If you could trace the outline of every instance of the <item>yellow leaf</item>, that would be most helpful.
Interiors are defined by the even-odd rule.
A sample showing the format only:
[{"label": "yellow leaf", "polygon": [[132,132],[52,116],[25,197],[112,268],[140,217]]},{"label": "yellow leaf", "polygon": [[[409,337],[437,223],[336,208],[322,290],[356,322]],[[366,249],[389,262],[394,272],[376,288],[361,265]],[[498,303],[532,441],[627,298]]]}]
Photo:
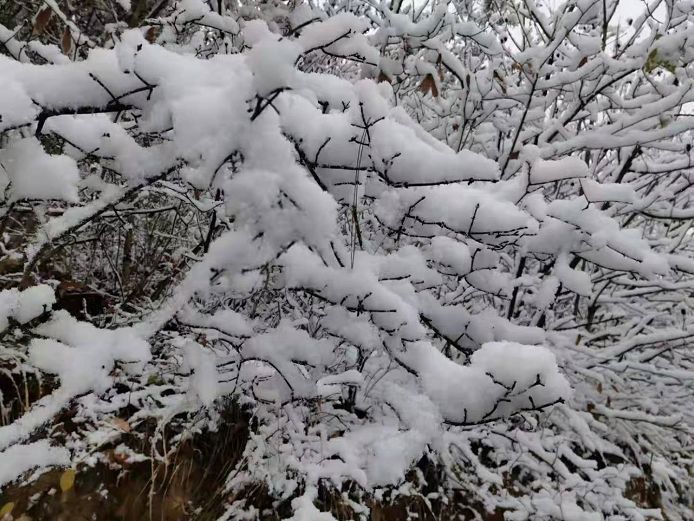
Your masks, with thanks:
[{"label": "yellow leaf", "polygon": [[0,508],[0,519],[1,519],[10,514],[14,508],[15,504],[14,502],[8,502]]},{"label": "yellow leaf", "polygon": [[62,492],[66,492],[72,489],[74,485],[76,473],[74,469],[68,469],[62,473],[60,477],[59,485]]}]

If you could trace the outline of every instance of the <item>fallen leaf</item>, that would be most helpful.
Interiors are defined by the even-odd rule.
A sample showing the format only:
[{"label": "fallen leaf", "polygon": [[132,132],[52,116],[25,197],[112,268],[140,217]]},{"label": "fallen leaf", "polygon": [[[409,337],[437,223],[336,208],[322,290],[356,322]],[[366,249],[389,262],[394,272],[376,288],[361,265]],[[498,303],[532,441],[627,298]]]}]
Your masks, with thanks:
[{"label": "fallen leaf", "polygon": [[0,519],[1,519],[10,514],[14,508],[15,504],[14,502],[9,502],[5,504],[4,504],[2,508],[0,508]]},{"label": "fallen leaf", "polygon": [[156,40],[160,33],[160,28],[155,26],[150,26],[145,33],[145,39],[150,43],[155,43]]},{"label": "fallen leaf", "polygon": [[59,482],[60,488],[62,492],[66,492],[72,489],[74,485],[76,473],[74,469],[67,469],[61,474]]},{"label": "fallen leaf", "polygon": [[115,426],[117,428],[127,433],[132,431],[132,429],[129,423],[125,420],[121,418],[116,417],[111,420],[111,424]]}]

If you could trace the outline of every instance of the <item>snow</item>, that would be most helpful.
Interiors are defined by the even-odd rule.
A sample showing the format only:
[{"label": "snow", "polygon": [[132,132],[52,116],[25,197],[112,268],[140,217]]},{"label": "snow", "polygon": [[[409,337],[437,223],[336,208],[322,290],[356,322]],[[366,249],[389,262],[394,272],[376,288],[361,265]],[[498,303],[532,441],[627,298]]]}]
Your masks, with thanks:
[{"label": "snow", "polygon": [[317,394],[323,396],[329,396],[341,392],[341,387],[344,385],[359,386],[364,383],[363,375],[356,370],[350,370],[343,373],[334,375],[329,375],[317,381]]},{"label": "snow", "polygon": [[43,469],[54,466],[66,466],[70,464],[70,456],[68,451],[62,447],[51,446],[47,440],[39,440],[39,441],[23,445],[18,444],[10,447],[0,453],[0,489],[20,476],[27,471],[38,468]]},{"label": "snow", "polygon": [[588,201],[593,203],[598,202],[604,202],[611,201],[627,203],[634,203],[636,199],[636,195],[633,188],[628,185],[624,185],[617,183],[599,183],[591,179],[581,179],[581,186]]},{"label": "snow", "polygon": [[521,234],[526,229],[531,232],[535,226],[533,220],[508,201],[500,200],[491,193],[458,185],[425,188],[412,188],[389,191],[382,195],[376,206],[376,213],[385,224],[393,229],[397,229],[403,219],[407,215],[416,222],[411,225],[414,231],[427,235],[438,235],[441,231],[440,223],[444,223],[455,232],[477,236],[512,230],[517,230]]},{"label": "snow", "polygon": [[301,51],[298,45],[289,45],[283,42],[278,42],[270,40],[263,40],[253,46],[247,57],[248,63],[253,73],[254,87],[260,96],[266,96],[277,89],[285,87],[294,83],[293,79],[295,72],[293,64],[297,59]]},{"label": "snow", "polygon": [[315,507],[314,502],[318,495],[318,491],[314,486],[305,491],[303,495],[292,500],[293,515],[286,521],[335,521],[335,518],[328,512],[322,512]]},{"label": "snow", "polygon": [[518,408],[530,408],[559,399],[569,399],[570,387],[565,378],[557,371],[556,362],[551,352],[539,346],[526,346],[511,342],[492,342],[484,344],[472,355],[470,366],[461,366],[449,360],[429,344],[419,343],[410,347],[404,358],[419,375],[425,392],[439,408],[446,420],[455,423],[475,423],[502,416]]},{"label": "snow", "polygon": [[588,169],[585,163],[576,157],[567,157],[557,160],[550,160],[536,159],[532,164],[530,171],[530,183],[535,184],[549,183],[572,178],[582,178],[588,176]]},{"label": "snow", "polygon": [[37,199],[57,199],[73,202],[78,202],[77,186],[79,179],[79,172],[75,161],[71,158],[64,155],[50,155],[46,153],[37,139],[32,137],[13,141],[7,146],[0,150],[0,187],[8,196],[9,200],[14,201],[26,198]]},{"label": "snow", "polygon": [[197,397],[205,406],[210,407],[219,394],[219,378],[217,372],[214,358],[211,354],[206,352],[201,345],[193,342],[187,342],[184,347],[184,362],[183,369],[192,373],[189,383],[190,383],[189,393]]},{"label": "snow", "polygon": [[366,31],[368,27],[365,19],[357,17],[350,13],[340,13],[326,20],[309,25],[302,32],[296,42],[302,47],[304,52],[321,48],[332,54],[349,56],[354,55],[368,64],[376,66],[380,58],[378,51],[371,45],[362,33]]},{"label": "snow", "polygon": [[17,301],[17,308],[13,315],[20,324],[25,324],[45,312],[49,311],[51,307],[56,301],[53,289],[49,286],[45,285],[38,285],[25,289],[19,293]]},{"label": "snow", "polygon": [[583,296],[590,296],[592,292],[592,285],[589,275],[580,271],[570,267],[566,256],[562,255],[557,260],[555,270],[555,274],[560,282],[566,287],[573,292]]},{"label": "snow", "polygon": [[4,331],[9,325],[9,319],[14,319],[20,324],[24,324],[36,318],[45,312],[50,311],[52,306],[56,301],[53,289],[49,285],[41,284],[42,285],[33,286],[21,291],[15,289],[3,290],[0,293],[0,332]]},{"label": "snow", "polygon": [[116,360],[127,362],[145,362],[150,358],[149,345],[130,328],[122,328],[111,330],[100,329],[88,323],[79,321],[63,310],[55,312],[50,320],[36,328],[36,333],[47,338],[32,339],[29,351],[32,362],[40,369],[58,375],[62,387],[75,395],[91,390],[100,391],[107,389],[112,381],[110,375]]},{"label": "snow", "polygon": [[[410,186],[420,184],[433,184],[474,179],[493,180],[498,178],[498,166],[493,162],[464,149],[456,155],[449,149],[442,152],[415,138],[415,133],[412,129],[385,120],[374,125],[371,138],[374,149],[371,158],[376,165],[386,162],[395,156],[394,163],[388,177],[391,183],[406,183]],[[402,147],[405,142],[408,146]]]},{"label": "snow", "polygon": [[430,250],[431,258],[444,265],[450,266],[455,273],[461,274],[465,274],[470,271],[472,262],[469,250],[465,244],[444,236],[438,236],[433,238],[430,244]]},{"label": "snow", "polygon": [[0,113],[2,117],[0,120],[0,130],[4,130],[12,127],[16,125],[21,125],[35,117],[38,113],[39,109],[32,101],[29,95],[24,91],[19,83],[8,79],[3,85],[4,93],[0,98]]}]

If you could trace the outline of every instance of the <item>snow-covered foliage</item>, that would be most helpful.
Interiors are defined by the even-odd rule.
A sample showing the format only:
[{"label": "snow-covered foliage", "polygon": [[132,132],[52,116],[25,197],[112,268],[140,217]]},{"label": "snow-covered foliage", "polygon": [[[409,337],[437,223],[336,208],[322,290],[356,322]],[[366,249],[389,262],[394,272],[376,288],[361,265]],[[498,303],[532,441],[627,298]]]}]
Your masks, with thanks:
[{"label": "snow-covered foliage", "polygon": [[[0,27],[0,155],[1,217],[0,370],[51,381],[51,390],[17,413],[0,386],[0,486],[52,465],[93,465],[120,434],[112,421],[128,410],[128,429],[153,419],[159,424],[148,458],[166,460],[167,448],[156,443],[170,421],[185,424],[189,432],[216,428],[228,401],[240,402],[254,419],[243,459],[229,474],[229,491],[262,481],[274,497],[291,501],[294,520],[333,519],[314,505],[319,485],[362,493],[343,496],[357,515],[368,516],[358,498],[370,494],[420,494],[423,477],[413,480],[410,471],[424,459],[441,472],[431,501],[461,491],[483,510],[504,512],[506,520],[692,520],[694,358],[687,343],[694,334],[690,302],[694,271],[691,247],[691,116],[694,13],[690,2],[654,2],[632,20],[617,22],[618,1],[518,2],[314,3],[235,3],[182,0],[158,7],[140,28],[110,23],[102,35],[83,34],[54,1],[46,1],[33,26],[52,16],[65,26],[61,46],[21,38],[21,27]],[[91,285],[71,310],[65,295],[76,279]],[[52,426],[68,408],[79,428],[69,434]],[[227,520],[250,512],[242,500],[227,504]],[[656,489],[645,502],[632,489],[644,481]]]}]

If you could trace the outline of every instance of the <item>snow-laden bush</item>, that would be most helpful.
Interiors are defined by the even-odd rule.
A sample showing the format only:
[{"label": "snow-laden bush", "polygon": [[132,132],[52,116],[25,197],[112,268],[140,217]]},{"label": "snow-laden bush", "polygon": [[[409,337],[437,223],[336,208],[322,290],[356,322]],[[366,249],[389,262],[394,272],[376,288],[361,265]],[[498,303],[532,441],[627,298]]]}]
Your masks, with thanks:
[{"label": "snow-laden bush", "polygon": [[[492,8],[443,4],[404,14],[399,6],[367,8],[251,5],[219,12],[200,0],[183,0],[137,30],[111,25],[108,39],[85,38],[69,21],[62,46],[18,40],[16,28],[0,28],[6,55],[0,55],[0,184],[3,188],[3,250],[20,268],[4,275],[0,304],[1,358],[10,370],[55,376],[55,388],[0,428],[0,488],[31,468],[96,462],[99,447],[114,441],[113,416],[134,407],[129,426],[155,417],[161,427],[179,417],[193,430],[215,427],[220,406],[230,397],[245,406],[255,421],[242,461],[229,477],[229,489],[264,481],[277,498],[293,498],[294,519],[330,519],[313,505],[319,484],[356,484],[365,492],[400,485],[422,455],[444,464],[444,488],[472,491],[485,508],[506,510],[508,519],[646,519],[663,506],[669,519],[686,519],[691,481],[691,414],[682,405],[691,389],[691,359],[676,343],[693,335],[684,298],[693,264],[687,253],[689,164],[672,158],[693,121],[676,114],[691,97],[690,69],[663,56],[687,42],[688,13],[670,7],[672,33],[643,39],[641,18],[626,50],[606,46],[603,26],[586,20],[589,3],[570,3],[554,13],[527,1],[507,37]],[[52,309],[63,270],[88,279],[96,257],[100,267],[93,284],[110,293],[107,319]],[[648,475],[661,489],[661,505],[641,505],[627,494],[632,478],[641,475],[649,451]],[[65,439],[49,429],[54,417],[70,406],[84,430]],[[161,257],[136,256],[161,238]],[[648,76],[662,66],[678,83]],[[631,395],[649,400],[644,406],[628,402]],[[671,165],[652,168],[650,155]],[[503,43],[521,37],[522,50]],[[668,312],[681,299],[683,314]],[[61,18],[57,4],[45,2]]]}]

